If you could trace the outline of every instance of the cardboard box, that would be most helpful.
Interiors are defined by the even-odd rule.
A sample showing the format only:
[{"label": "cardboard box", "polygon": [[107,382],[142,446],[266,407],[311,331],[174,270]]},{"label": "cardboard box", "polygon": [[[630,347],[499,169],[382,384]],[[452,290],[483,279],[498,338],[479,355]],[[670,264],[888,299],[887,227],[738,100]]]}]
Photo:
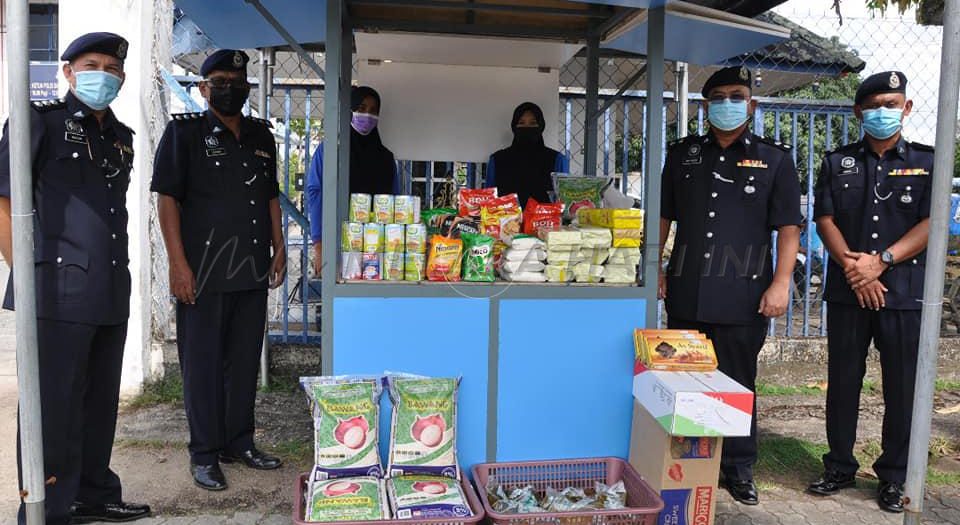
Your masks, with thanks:
[{"label": "cardboard box", "polygon": [[635,398],[660,424],[668,434],[676,436],[726,436],[730,437],[749,436],[753,409],[754,394],[719,371],[711,372],[672,372],[648,370],[638,360],[635,366],[633,392]]},{"label": "cardboard box", "polygon": [[639,402],[635,401],[634,406],[629,458],[630,463],[661,496],[665,505],[658,518],[657,525],[712,525],[714,520],[722,441],[721,437],[676,437],[668,435],[653,417],[643,407]]}]

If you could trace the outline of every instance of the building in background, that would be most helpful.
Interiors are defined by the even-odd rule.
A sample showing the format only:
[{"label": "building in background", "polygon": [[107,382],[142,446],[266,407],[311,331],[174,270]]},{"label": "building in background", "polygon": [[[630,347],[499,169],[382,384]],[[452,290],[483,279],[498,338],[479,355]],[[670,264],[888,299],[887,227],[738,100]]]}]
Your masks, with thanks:
[{"label": "building in background", "polygon": [[[57,73],[59,68],[58,28],[59,0],[31,0],[29,8],[29,56],[30,62],[31,100],[43,100],[58,97]],[[8,105],[6,84],[7,80],[7,68],[5,38],[0,40],[0,87],[0,113],[5,121],[8,110]],[[0,34],[6,35],[6,0],[0,0]]]}]

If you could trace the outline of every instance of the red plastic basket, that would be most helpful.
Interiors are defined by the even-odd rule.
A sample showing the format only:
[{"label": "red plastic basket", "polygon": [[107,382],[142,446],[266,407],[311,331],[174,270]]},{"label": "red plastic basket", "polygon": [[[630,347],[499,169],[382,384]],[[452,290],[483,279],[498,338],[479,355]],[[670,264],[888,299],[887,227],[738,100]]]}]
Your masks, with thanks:
[{"label": "red plastic basket", "polygon": [[[618,458],[589,458],[568,460],[480,464],[473,467],[474,480],[481,494],[481,499],[488,518],[495,525],[533,525],[540,524],[563,525],[618,525],[622,524],[645,525],[654,525],[664,504],[660,497],[627,462]],[[569,486],[593,490],[595,481],[610,485],[623,480],[627,494],[627,508],[615,510],[592,510],[555,513],[503,514],[493,511],[486,494],[487,481],[494,477],[506,490],[531,485],[541,497],[549,486],[559,491]]]},{"label": "red plastic basket", "polygon": [[[461,486],[473,516],[459,519],[444,518],[417,520],[410,519],[402,520],[346,521],[330,522],[328,525],[469,525],[476,524],[484,519],[484,506],[469,481],[464,478],[461,482]],[[306,486],[309,474],[305,473],[298,477],[294,493],[293,520],[294,525],[314,525],[322,522],[305,522]]]}]

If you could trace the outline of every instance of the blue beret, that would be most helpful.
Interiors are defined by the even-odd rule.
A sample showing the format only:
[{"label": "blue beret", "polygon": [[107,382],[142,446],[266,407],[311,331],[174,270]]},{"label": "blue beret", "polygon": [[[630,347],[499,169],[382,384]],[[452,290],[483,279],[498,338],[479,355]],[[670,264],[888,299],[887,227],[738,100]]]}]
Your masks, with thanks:
[{"label": "blue beret", "polygon": [[752,75],[749,69],[744,66],[733,66],[721,69],[712,74],[708,79],[704,85],[701,92],[703,97],[707,98],[711,90],[718,86],[737,85],[745,86],[751,88]]},{"label": "blue beret", "polygon": [[228,71],[241,71],[245,72],[249,57],[244,51],[228,49],[220,49],[207,57],[202,64],[200,71],[201,76],[207,76],[210,72],[215,70]]},{"label": "blue beret", "polygon": [[72,41],[60,57],[62,61],[71,61],[78,56],[85,53],[100,53],[115,57],[120,60],[125,60],[128,49],[128,44],[127,40],[117,34],[106,32],[96,32],[83,35]]},{"label": "blue beret", "polygon": [[896,71],[887,71],[872,75],[863,81],[857,91],[855,97],[855,104],[859,105],[868,97],[875,94],[890,93],[901,93],[906,94],[907,78],[902,72]]}]

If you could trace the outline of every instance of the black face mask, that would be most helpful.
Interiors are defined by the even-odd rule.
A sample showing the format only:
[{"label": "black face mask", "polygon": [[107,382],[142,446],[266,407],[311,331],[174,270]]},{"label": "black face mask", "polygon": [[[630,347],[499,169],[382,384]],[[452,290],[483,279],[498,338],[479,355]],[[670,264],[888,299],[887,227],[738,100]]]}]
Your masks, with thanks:
[{"label": "black face mask", "polygon": [[514,134],[520,144],[529,145],[539,144],[541,137],[541,130],[537,127],[518,127],[514,129]]},{"label": "black face mask", "polygon": [[222,88],[209,87],[209,103],[211,107],[224,116],[234,116],[240,113],[249,95],[249,88],[242,88],[230,86]]}]

